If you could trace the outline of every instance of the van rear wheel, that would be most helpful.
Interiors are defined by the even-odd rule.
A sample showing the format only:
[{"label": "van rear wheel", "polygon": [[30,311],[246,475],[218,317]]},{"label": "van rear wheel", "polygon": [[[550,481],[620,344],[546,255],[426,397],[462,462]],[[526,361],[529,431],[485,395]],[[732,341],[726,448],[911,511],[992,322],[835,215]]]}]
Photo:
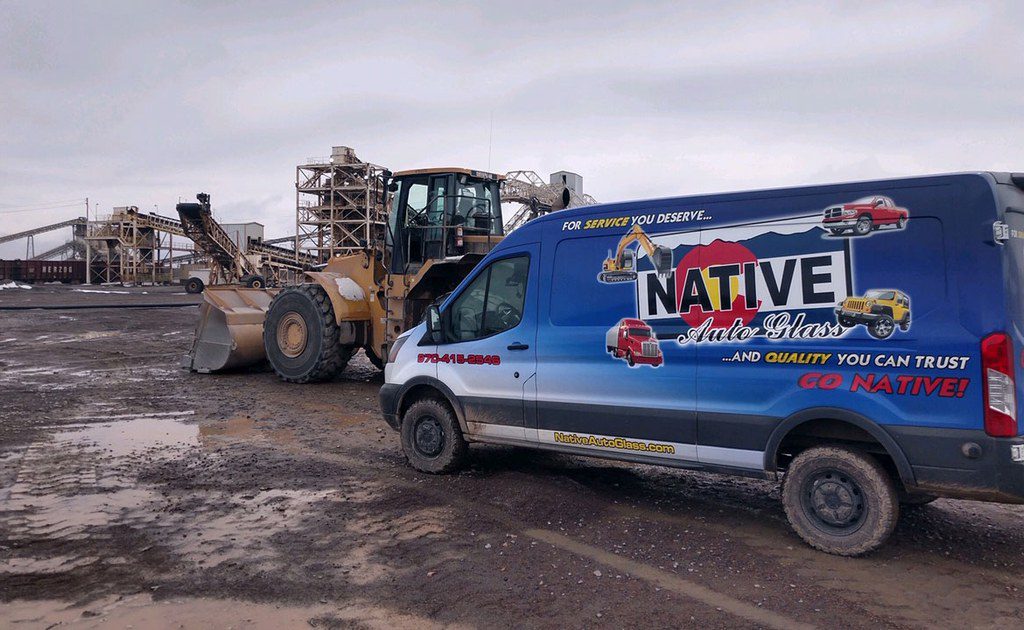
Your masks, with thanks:
[{"label": "van rear wheel", "polygon": [[464,438],[454,413],[449,406],[435,398],[424,398],[412,404],[403,415],[401,427],[401,442],[403,451],[412,467],[419,471],[434,474],[444,474],[456,471],[463,466],[468,452],[468,445]]},{"label": "van rear wheel", "polygon": [[803,451],[793,460],[785,474],[782,489],[782,496],[787,518],[798,535],[811,546],[827,553],[846,556],[862,555],[878,548],[887,540],[895,528],[899,515],[898,493],[890,476],[878,461],[865,452],[844,446],[817,446]]}]

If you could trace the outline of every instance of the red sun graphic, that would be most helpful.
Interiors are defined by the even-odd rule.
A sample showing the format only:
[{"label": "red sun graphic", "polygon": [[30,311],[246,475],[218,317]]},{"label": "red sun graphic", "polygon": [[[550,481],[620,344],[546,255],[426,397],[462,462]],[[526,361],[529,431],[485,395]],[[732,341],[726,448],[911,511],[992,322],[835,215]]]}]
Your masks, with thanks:
[{"label": "red sun graphic", "polygon": [[[678,262],[675,275],[676,293],[680,315],[689,326],[698,327],[710,319],[712,328],[728,328],[738,319],[745,325],[749,324],[758,312],[758,308],[746,309],[742,276],[736,276],[731,279],[730,295],[732,299],[729,305],[721,304],[719,279],[709,277],[707,270],[710,266],[733,264],[756,263],[758,258],[748,249],[737,243],[716,240],[708,245],[697,245]],[[706,311],[698,305],[690,306],[685,312],[681,306],[686,286],[686,277],[689,269],[701,268],[703,286],[712,304],[712,310]],[[700,289],[692,286],[688,288],[691,294]]]}]

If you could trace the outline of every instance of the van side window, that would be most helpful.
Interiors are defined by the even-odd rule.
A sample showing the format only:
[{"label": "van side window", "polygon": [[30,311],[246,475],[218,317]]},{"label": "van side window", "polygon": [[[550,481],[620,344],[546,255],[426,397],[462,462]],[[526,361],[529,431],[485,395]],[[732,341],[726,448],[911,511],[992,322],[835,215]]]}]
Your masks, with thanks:
[{"label": "van side window", "polygon": [[447,334],[448,341],[458,342],[484,338],[516,327],[522,319],[529,266],[529,256],[519,256],[496,261],[490,265],[473,280],[451,305]]}]

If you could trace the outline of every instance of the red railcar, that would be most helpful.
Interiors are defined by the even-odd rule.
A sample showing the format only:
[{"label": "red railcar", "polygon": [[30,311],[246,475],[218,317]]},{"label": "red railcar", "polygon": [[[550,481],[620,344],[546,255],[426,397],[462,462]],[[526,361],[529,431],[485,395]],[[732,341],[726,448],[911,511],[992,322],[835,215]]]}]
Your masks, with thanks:
[{"label": "red railcar", "polygon": [[86,261],[57,261],[35,260],[0,260],[0,280],[11,280],[29,283],[56,282],[73,283],[84,283],[86,274]]}]

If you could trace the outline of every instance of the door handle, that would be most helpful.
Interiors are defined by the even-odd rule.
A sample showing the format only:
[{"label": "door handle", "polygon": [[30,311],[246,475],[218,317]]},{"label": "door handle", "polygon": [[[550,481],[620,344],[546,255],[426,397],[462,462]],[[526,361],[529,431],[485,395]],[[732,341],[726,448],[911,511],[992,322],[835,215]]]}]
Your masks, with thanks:
[{"label": "door handle", "polygon": [[529,345],[517,342],[507,345],[507,350],[524,350],[529,349]]}]

